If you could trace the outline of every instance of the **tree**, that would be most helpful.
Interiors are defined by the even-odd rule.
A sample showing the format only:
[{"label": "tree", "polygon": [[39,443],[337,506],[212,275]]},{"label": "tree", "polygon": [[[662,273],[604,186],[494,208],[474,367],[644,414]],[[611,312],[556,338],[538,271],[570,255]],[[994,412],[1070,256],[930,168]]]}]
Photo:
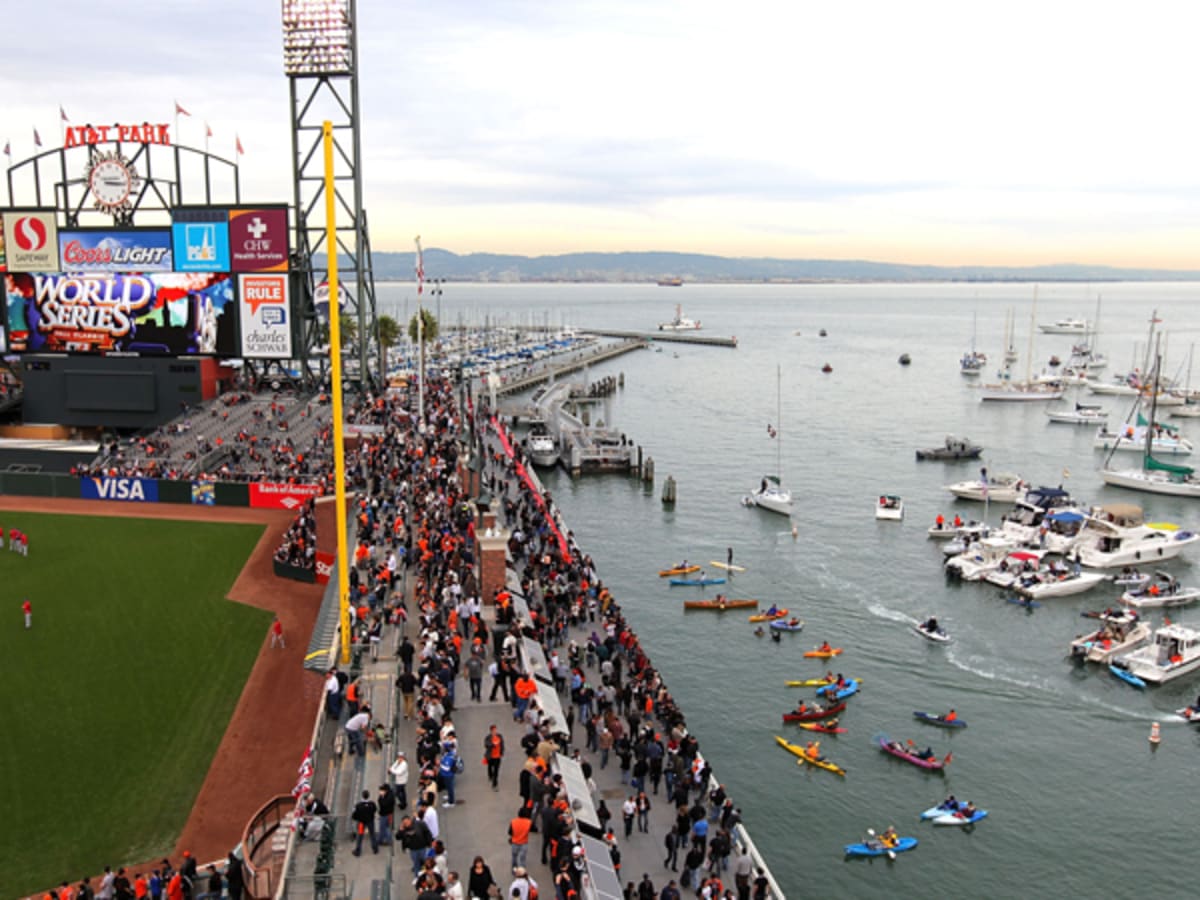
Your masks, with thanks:
[{"label": "tree", "polygon": [[[436,317],[431,310],[421,307],[419,313],[423,321],[421,338],[423,343],[427,344],[438,339],[438,323]],[[408,327],[409,339],[416,344],[418,340],[418,314],[413,314]]]},{"label": "tree", "polygon": [[[356,317],[344,313],[339,316],[340,338],[341,348],[344,352],[348,347],[357,345],[358,331],[358,323]],[[319,336],[322,344],[330,344],[330,328],[328,322],[321,322]]]},{"label": "tree", "polygon": [[388,351],[398,343],[401,331],[399,324],[393,317],[382,315],[377,318],[379,340],[381,349],[383,378],[386,382],[388,369]]}]

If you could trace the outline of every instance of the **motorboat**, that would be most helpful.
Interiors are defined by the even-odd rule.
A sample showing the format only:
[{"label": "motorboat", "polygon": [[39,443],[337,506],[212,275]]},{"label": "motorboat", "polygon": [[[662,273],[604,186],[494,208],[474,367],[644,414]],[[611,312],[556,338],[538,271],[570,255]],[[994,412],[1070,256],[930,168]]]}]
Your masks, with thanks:
[{"label": "motorboat", "polygon": [[998,566],[985,572],[982,579],[989,583],[1007,590],[1013,588],[1021,579],[1034,577],[1038,571],[1044,551],[1027,549],[1016,549],[1010,551]]},{"label": "motorboat", "polygon": [[1095,631],[1077,637],[1070,645],[1071,656],[1100,664],[1108,664],[1118,657],[1135,649],[1148,641],[1152,629],[1133,609],[1107,612],[1100,615],[1100,625]]},{"label": "motorboat", "polygon": [[909,353],[904,353],[900,355],[898,360],[900,365],[907,366],[911,364],[911,357]]},{"label": "motorboat", "polygon": [[[1061,521],[1047,522],[1047,517],[1054,512],[1065,512],[1072,509],[1074,502],[1065,489],[1041,486],[1027,491],[1023,499],[1016,501],[1013,509],[1002,517],[999,530],[1017,543],[1042,546],[1055,552],[1064,552],[1082,526],[1084,514],[1080,511],[1077,518],[1062,517]],[[1050,546],[1053,538],[1054,546]]]},{"label": "motorboat", "polygon": [[1150,684],[1161,684],[1190,673],[1200,667],[1200,631],[1184,625],[1172,623],[1162,626],[1154,632],[1152,642],[1145,646],[1117,659],[1115,663],[1136,677]]},{"label": "motorboat", "polygon": [[1139,609],[1175,607],[1187,605],[1200,599],[1200,587],[1182,587],[1174,576],[1166,572],[1158,571],[1155,579],[1140,587],[1127,590],[1120,598],[1122,603]]},{"label": "motorboat", "polygon": [[1143,452],[1148,450],[1151,454],[1176,456],[1189,455],[1193,452],[1193,444],[1187,439],[1179,435],[1172,435],[1165,428],[1148,436],[1148,426],[1138,426],[1126,426],[1121,430],[1113,431],[1106,427],[1098,429],[1094,442],[1094,449],[1108,451],[1113,450],[1122,451]]},{"label": "motorboat", "polygon": [[1081,404],[1076,402],[1073,409],[1061,409],[1045,410],[1050,422],[1078,425],[1103,425],[1107,420],[1109,413],[1098,405]]},{"label": "motorboat", "polygon": [[[944,567],[946,571],[967,581],[982,581],[989,573],[1003,567],[1018,570],[1026,561],[1036,565],[1040,560],[1043,553],[1033,550],[1018,550],[1017,545],[1011,539],[993,536],[984,538],[972,545],[963,553],[945,560]],[[1021,554],[1019,558],[1011,559],[1014,553]]]},{"label": "motorboat", "polygon": [[1086,592],[1107,579],[1103,573],[1075,570],[1061,563],[1057,563],[1039,570],[1028,578],[1019,578],[1013,585],[1013,589],[1019,594],[1032,600],[1040,600]]},{"label": "motorboat", "polygon": [[987,355],[972,350],[965,353],[960,360],[960,371],[963,376],[970,377],[976,377],[981,374],[987,363]]},{"label": "motorboat", "polygon": [[527,440],[527,444],[530,457],[535,466],[544,467],[554,467],[559,461],[559,451],[555,440],[546,427],[544,423],[536,422],[531,427]]},{"label": "motorboat", "polygon": [[903,501],[899,496],[893,495],[881,495],[875,507],[875,515],[876,519],[898,521],[903,519]]},{"label": "motorboat", "polygon": [[1086,334],[1091,326],[1087,320],[1076,318],[1063,318],[1051,323],[1042,323],[1037,326],[1041,332],[1047,334]]},{"label": "motorboat", "polygon": [[1023,496],[1029,486],[1019,475],[1006,473],[989,474],[986,480],[963,481],[945,486],[946,489],[960,499],[983,502],[1011,503]]},{"label": "motorboat", "polygon": [[1011,402],[1057,400],[1063,396],[1064,388],[1061,381],[1040,382],[1033,380],[1018,382],[1002,380],[998,383],[982,386],[979,394],[981,401],[998,401]]},{"label": "motorboat", "polygon": [[948,558],[967,552],[975,544],[992,533],[992,528],[986,523],[973,520],[964,524],[956,517],[955,532],[955,537],[942,545],[943,555]]},{"label": "motorboat", "polygon": [[916,450],[916,460],[960,460],[977,458],[983,453],[983,446],[971,443],[969,439],[947,436],[942,445],[934,447]]},{"label": "motorboat", "polygon": [[1200,536],[1170,523],[1144,523],[1141,508],[1130,504],[1111,504],[1098,508],[1088,515],[1075,543],[1074,552],[1082,564],[1094,568],[1110,568],[1136,565],[1143,562],[1157,562],[1176,557],[1185,549],[1200,540]]},{"label": "motorboat", "polygon": [[681,309],[681,304],[677,304],[675,308],[675,316],[671,321],[658,324],[658,330],[674,332],[700,330],[701,326],[700,320],[693,320],[684,316]]}]

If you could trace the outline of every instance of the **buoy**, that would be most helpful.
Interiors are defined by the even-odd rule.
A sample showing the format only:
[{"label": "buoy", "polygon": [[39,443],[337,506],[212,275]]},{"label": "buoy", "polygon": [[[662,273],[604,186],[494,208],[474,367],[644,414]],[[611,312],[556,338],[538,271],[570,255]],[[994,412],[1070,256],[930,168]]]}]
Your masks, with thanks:
[{"label": "buoy", "polygon": [[798,537],[798,528],[794,523],[791,530],[791,535],[795,541]]},{"label": "buoy", "polygon": [[1151,731],[1149,737],[1150,744],[1157,745],[1161,741],[1160,730],[1160,725],[1157,721],[1152,723]]}]

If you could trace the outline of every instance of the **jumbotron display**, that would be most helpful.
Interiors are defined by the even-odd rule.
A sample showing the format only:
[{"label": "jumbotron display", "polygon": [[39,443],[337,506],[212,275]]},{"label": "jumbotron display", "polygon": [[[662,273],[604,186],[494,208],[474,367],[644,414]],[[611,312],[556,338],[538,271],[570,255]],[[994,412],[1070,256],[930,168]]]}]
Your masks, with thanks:
[{"label": "jumbotron display", "polygon": [[70,353],[177,356],[194,355],[254,359],[289,359],[293,354],[292,313],[288,288],[288,215],[285,206],[247,208],[186,207],[174,210],[169,228],[60,229],[53,209],[0,210],[0,272],[4,272],[6,300],[0,335],[0,353]]}]

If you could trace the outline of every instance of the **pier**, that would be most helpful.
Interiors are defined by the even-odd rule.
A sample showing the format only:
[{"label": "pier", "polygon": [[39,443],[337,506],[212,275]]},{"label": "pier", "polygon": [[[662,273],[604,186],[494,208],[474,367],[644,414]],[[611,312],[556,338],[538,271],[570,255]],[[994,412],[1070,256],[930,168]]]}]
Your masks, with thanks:
[{"label": "pier", "polygon": [[597,347],[573,359],[548,365],[508,379],[494,386],[488,384],[489,390],[494,390],[495,396],[503,396],[523,392],[546,382],[556,380],[560,377],[583,369],[589,366],[615,358],[634,350],[645,349],[648,345],[646,340],[635,336],[626,336],[620,342]]},{"label": "pier", "polygon": [[607,330],[587,329],[587,333],[605,337],[629,339],[634,339],[645,342],[663,342],[680,343],[718,347],[734,348],[738,346],[737,338],[733,336],[729,337],[707,336],[690,331],[683,332],[671,331],[638,332],[618,330]]}]

